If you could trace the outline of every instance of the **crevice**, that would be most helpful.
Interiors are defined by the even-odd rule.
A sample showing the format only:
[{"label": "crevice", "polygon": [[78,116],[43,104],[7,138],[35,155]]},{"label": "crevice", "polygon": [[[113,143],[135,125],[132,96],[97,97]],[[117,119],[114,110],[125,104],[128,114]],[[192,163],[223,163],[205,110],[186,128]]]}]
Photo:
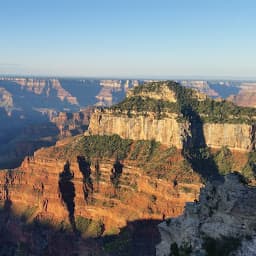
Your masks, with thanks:
[{"label": "crevice", "polygon": [[256,124],[254,124],[252,125],[251,138],[251,146],[250,151],[254,151],[255,150],[256,138]]},{"label": "crevice", "polygon": [[84,156],[77,156],[77,160],[79,167],[79,169],[83,176],[83,188],[84,198],[86,202],[87,203],[93,202],[92,201],[92,195],[94,191],[93,183],[91,177],[91,170],[90,166],[91,164],[90,162],[86,160]]},{"label": "crevice", "polygon": [[98,191],[96,192],[99,192],[100,182],[101,177],[101,173],[99,161],[97,158],[95,165],[95,178],[97,186],[96,190]]},{"label": "crevice", "polygon": [[184,116],[190,124],[190,136],[187,136],[187,141],[184,142],[182,153],[184,157],[190,164],[193,170],[197,172],[201,175],[203,179],[208,180],[216,180],[222,179],[212,155],[209,148],[207,146],[205,139],[203,128],[203,122],[200,116],[197,112],[193,110],[191,106],[186,106],[180,110]]}]

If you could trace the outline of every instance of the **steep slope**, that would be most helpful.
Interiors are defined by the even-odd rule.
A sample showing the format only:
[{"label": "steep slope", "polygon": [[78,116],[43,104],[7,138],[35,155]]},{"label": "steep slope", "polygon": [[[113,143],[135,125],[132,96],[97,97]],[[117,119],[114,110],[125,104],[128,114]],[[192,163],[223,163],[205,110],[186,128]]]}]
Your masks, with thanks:
[{"label": "steep slope", "polygon": [[[199,186],[199,180],[196,174],[191,176],[191,172],[183,172],[181,163],[176,163],[171,159],[179,159],[182,163],[182,157],[179,152],[175,150],[161,149],[160,145],[153,145],[142,141],[135,144],[128,140],[122,140],[117,137],[84,137],[79,136],[72,142],[63,141],[54,147],[37,151],[33,157],[26,158],[20,168],[15,171],[1,171],[1,177],[2,191],[1,196],[2,200],[10,199],[16,205],[37,205],[39,212],[51,213],[56,219],[68,221],[69,208],[65,205],[65,201],[61,194],[60,181],[60,174],[72,174],[71,182],[76,194],[72,196],[74,201],[74,216],[81,216],[98,220],[104,220],[105,232],[124,227],[127,221],[152,218],[162,219],[163,215],[168,216],[174,216],[182,212],[185,201],[192,200],[196,197]],[[116,154],[125,159],[121,161],[113,159]],[[148,162],[155,163],[150,167]],[[130,156],[125,156],[130,151]],[[131,159],[139,158],[136,160],[128,160]],[[162,155],[157,150],[161,150]],[[104,158],[99,158],[101,154]],[[91,159],[89,163],[88,156]]]},{"label": "steep slope", "polygon": [[[176,216],[182,213],[185,201],[192,201],[196,198],[201,185],[199,176],[193,171],[177,149],[164,147],[153,141],[139,141],[123,140],[117,136],[95,136],[85,137],[82,135],[61,141],[56,146],[39,150],[34,155],[25,159],[21,167],[15,170],[0,171],[0,201],[3,206],[9,200],[12,205],[11,210],[18,216],[29,215],[28,220],[31,224],[38,219],[42,222],[50,223],[57,231],[63,225],[73,232],[81,232],[82,238],[106,236],[102,244],[112,255],[116,255],[118,249],[115,245],[115,239],[106,237],[116,235],[128,225],[129,229],[129,236],[134,238],[127,240],[127,232],[116,241],[126,248],[133,246],[140,249],[142,253],[133,255],[142,255],[155,245],[142,246],[140,242],[147,243],[152,238],[149,234],[155,230],[155,226],[149,225],[142,238],[134,234],[142,227],[139,222],[150,223],[157,223],[166,217]],[[154,255],[151,250],[149,255]]]},{"label": "steep slope", "polygon": [[157,119],[155,112],[146,112],[147,116],[143,113],[137,113],[136,111],[136,116],[130,117],[130,114],[124,113],[120,113],[119,112],[117,116],[115,111],[101,110],[103,111],[98,110],[92,115],[89,128],[89,133],[97,135],[108,135],[117,134],[123,138],[129,138],[135,140],[151,140],[153,139],[167,146],[174,146],[180,149],[183,149],[183,144],[186,139],[186,137],[189,132],[189,128],[187,123],[178,123],[176,119],[178,115],[174,114],[169,114],[165,117],[161,119]]}]

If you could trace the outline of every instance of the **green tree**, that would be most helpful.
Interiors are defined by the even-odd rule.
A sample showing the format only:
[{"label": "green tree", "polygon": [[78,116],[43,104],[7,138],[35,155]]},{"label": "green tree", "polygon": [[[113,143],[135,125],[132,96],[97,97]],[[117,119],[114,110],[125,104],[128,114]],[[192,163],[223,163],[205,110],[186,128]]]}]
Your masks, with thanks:
[{"label": "green tree", "polygon": [[217,152],[214,158],[216,164],[220,174],[224,175],[230,173],[232,170],[233,158],[232,153],[227,146],[224,146]]}]

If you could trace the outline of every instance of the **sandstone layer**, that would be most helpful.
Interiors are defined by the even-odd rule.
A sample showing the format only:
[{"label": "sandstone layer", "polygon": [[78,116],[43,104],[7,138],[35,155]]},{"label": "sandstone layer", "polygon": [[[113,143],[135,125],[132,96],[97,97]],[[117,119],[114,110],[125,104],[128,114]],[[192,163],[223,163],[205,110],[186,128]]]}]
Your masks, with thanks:
[{"label": "sandstone layer", "polygon": [[183,148],[183,145],[189,132],[188,125],[183,123],[178,123],[176,119],[178,115],[174,114],[170,114],[168,117],[161,119],[157,119],[153,113],[147,113],[147,116],[138,114],[136,116],[130,117],[126,114],[121,114],[118,116],[114,113],[110,111],[104,111],[96,110],[92,116],[90,122],[89,129],[89,133],[95,135],[109,135],[116,134],[123,138],[127,139],[140,140],[155,140],[160,143],[164,145],[170,146],[174,146],[180,149]]},{"label": "sandstone layer", "polygon": [[228,146],[231,150],[248,151],[255,149],[255,135],[256,129],[255,125],[239,124],[233,124],[225,123],[221,124],[215,123],[205,123],[203,126],[203,135],[205,140],[205,144],[209,147],[214,148],[220,148],[223,146]]},{"label": "sandstone layer", "polygon": [[[178,123],[176,114],[169,114],[166,117],[159,119],[152,113],[141,113],[131,117],[127,114],[123,113],[117,115],[115,112],[104,110],[105,111],[96,110],[91,117],[89,128],[89,133],[95,135],[109,135],[116,134],[123,138],[137,140],[155,140],[167,146],[174,146],[180,149],[184,147],[191,136],[191,125],[187,122]],[[255,136],[256,130],[254,125],[242,124],[235,124],[225,123],[221,124],[217,123],[204,123],[202,128],[194,127],[195,132],[193,136],[202,136],[201,140],[203,140],[205,145],[212,148],[220,148],[227,145],[231,150],[246,151],[252,151],[255,147]],[[204,130],[202,134],[199,133],[200,129]]]}]

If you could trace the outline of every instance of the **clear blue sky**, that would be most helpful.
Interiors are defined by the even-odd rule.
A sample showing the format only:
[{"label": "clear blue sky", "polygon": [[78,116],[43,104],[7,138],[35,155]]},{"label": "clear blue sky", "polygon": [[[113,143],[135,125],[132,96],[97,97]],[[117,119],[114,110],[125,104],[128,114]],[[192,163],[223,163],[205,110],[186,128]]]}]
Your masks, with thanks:
[{"label": "clear blue sky", "polygon": [[256,77],[256,0],[80,0],[0,0],[0,74],[62,75],[69,76],[134,77],[178,77],[182,76],[195,77],[199,76],[212,77]]}]

